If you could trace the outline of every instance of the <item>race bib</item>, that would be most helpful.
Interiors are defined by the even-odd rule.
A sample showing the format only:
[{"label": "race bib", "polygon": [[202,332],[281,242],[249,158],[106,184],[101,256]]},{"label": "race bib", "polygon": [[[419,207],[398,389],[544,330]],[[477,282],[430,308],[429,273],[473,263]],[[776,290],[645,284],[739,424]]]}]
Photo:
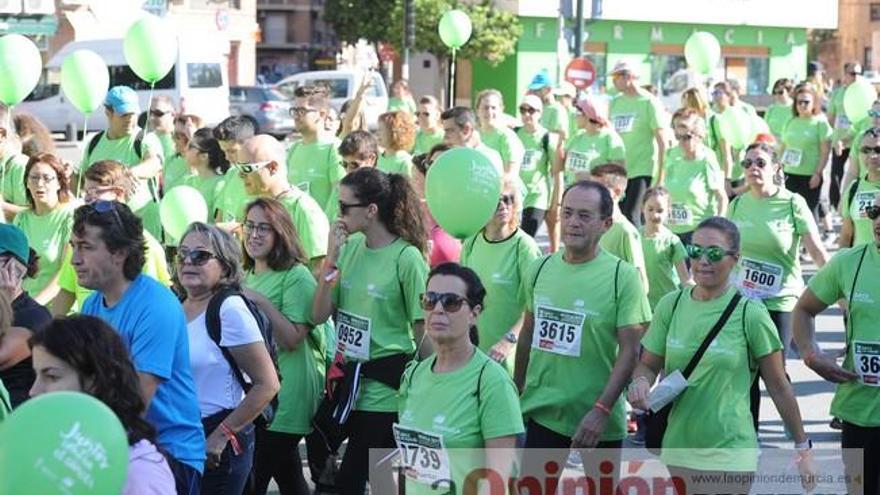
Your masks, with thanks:
[{"label": "race bib", "polygon": [[796,167],[801,163],[802,155],[802,151],[797,149],[790,148],[786,148],[783,155],[782,160],[783,166]]},{"label": "race bib", "polygon": [[617,115],[612,118],[613,123],[615,130],[618,134],[631,132],[633,129],[634,122],[637,114],[620,114],[622,115]]},{"label": "race bib", "polygon": [[337,313],[336,324],[337,328],[338,348],[346,357],[361,361],[368,361],[370,348],[371,334],[371,323],[370,319],[340,310]]},{"label": "race bib", "polygon": [[310,193],[310,182],[306,181],[299,183],[295,186],[298,188],[302,191],[306,193]]},{"label": "race bib", "polygon": [[585,152],[573,151],[568,151],[566,155],[566,160],[565,169],[569,172],[589,172],[591,163],[600,155],[596,150],[590,150]]},{"label": "race bib", "polygon": [[581,313],[544,306],[537,306],[535,314],[535,328],[533,333],[532,348],[567,356],[580,357],[583,327],[585,315]]},{"label": "race bib", "polygon": [[669,218],[669,224],[673,226],[681,226],[690,225],[692,222],[692,218],[691,213],[687,205],[681,204],[672,204],[671,206]]},{"label": "race bib", "polygon": [[542,160],[543,152],[539,150],[530,149],[525,151],[523,158],[521,166],[521,171],[527,172],[531,172],[536,170],[539,162]]},{"label": "race bib", "polygon": [[739,287],[749,296],[759,298],[765,298],[774,296],[781,291],[783,279],[783,268],[779,265],[746,258],[742,258],[740,265],[738,283]]},{"label": "race bib", "polygon": [[876,387],[880,387],[880,342],[867,342],[853,341],[853,347],[854,369],[859,376],[862,383],[869,386]]},{"label": "race bib", "polygon": [[443,480],[451,480],[448,454],[444,446],[442,437],[438,435],[404,427],[394,423],[393,430],[395,439],[402,461],[405,477],[420,484],[431,484]]},{"label": "race bib", "polygon": [[847,129],[851,127],[851,122],[845,114],[841,114],[836,116],[835,123],[835,128],[840,129]]},{"label": "race bib", "polygon": [[867,218],[866,212],[866,208],[875,204],[877,193],[875,192],[860,192],[855,195],[854,202],[857,208],[859,218]]}]

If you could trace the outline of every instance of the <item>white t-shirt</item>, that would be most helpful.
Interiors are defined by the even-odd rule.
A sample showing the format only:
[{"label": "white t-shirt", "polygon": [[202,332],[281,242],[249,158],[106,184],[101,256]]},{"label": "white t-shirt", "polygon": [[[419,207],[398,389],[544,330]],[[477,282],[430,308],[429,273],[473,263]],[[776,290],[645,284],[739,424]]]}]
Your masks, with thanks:
[{"label": "white t-shirt", "polygon": [[[198,397],[200,411],[203,418],[225,409],[235,409],[243,399],[244,392],[222,352],[208,334],[204,312],[187,324],[189,340],[190,363]],[[220,308],[221,334],[221,344],[225,347],[239,346],[263,341],[257,322],[241,298],[236,295],[224,300]]]}]

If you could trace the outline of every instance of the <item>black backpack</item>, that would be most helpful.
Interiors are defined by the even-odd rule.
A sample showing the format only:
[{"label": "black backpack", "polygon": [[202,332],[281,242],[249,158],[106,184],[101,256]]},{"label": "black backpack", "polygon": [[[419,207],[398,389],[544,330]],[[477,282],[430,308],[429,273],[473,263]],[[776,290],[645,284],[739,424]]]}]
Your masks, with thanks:
[{"label": "black backpack", "polygon": [[[213,296],[209,302],[205,316],[205,321],[208,334],[211,339],[220,349],[232,370],[235,377],[246,393],[252,386],[251,382],[247,380],[227,348],[221,345],[221,336],[222,332],[220,316],[220,309],[224,301],[230,297],[237,296],[241,298],[256,321],[265,345],[274,365],[277,375],[278,371],[276,347],[274,341],[270,320],[260,308],[236,287],[226,286]],[[255,424],[262,427],[268,426],[274,417],[277,406],[277,394],[255,420]]]}]

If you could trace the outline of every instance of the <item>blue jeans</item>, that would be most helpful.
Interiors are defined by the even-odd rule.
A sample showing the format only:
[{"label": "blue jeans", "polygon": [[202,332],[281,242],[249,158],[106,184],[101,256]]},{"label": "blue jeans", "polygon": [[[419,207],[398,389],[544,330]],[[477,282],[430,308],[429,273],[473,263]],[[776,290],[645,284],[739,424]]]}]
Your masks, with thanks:
[{"label": "blue jeans", "polygon": [[[206,468],[201,483],[201,493],[205,495],[242,495],[249,479],[253,463],[255,444],[255,433],[253,423],[245,428],[236,433],[237,438],[242,451],[240,455],[235,455],[230,444],[223,451],[219,466],[213,469]],[[206,439],[220,423],[232,411],[226,410],[202,419]]]},{"label": "blue jeans", "polygon": [[198,470],[171,457],[166,454],[166,458],[175,480],[175,484],[178,495],[198,495],[201,491],[201,482],[202,476]]}]

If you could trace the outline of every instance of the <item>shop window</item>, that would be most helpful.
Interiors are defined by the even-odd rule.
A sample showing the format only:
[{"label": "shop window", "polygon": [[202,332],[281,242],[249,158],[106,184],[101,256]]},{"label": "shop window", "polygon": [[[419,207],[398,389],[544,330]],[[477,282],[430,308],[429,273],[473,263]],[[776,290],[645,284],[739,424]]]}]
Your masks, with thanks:
[{"label": "shop window", "polygon": [[767,93],[769,85],[769,58],[747,58],[747,77],[746,86],[747,94],[754,95]]},{"label": "shop window", "polygon": [[605,53],[593,52],[584,52],[583,57],[589,60],[593,65],[595,69],[595,80],[587,91],[591,93],[600,93],[606,84],[606,57]]},{"label": "shop window", "polygon": [[870,16],[870,20],[873,22],[880,21],[880,3],[871,3],[869,7]]},{"label": "shop window", "polygon": [[686,71],[687,64],[684,56],[678,55],[668,55],[652,54],[650,58],[651,62],[651,74],[650,83],[660,90],[662,95],[665,96],[682,92],[690,86],[690,80]]},{"label": "shop window", "polygon": [[863,67],[867,70],[873,70],[873,64],[872,47],[868,46],[864,48],[863,61]]}]

